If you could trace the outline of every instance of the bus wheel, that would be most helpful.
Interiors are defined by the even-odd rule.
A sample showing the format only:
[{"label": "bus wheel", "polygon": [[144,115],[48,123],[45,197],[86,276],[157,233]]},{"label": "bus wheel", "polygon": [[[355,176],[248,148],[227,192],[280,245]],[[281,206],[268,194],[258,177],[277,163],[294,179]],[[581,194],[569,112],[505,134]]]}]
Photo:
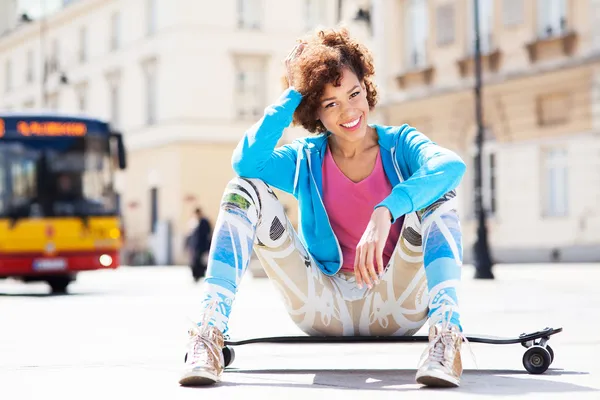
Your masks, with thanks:
[{"label": "bus wheel", "polygon": [[59,276],[55,277],[49,278],[45,281],[49,284],[52,294],[66,294],[68,285],[72,282],[72,278],[68,276]]}]

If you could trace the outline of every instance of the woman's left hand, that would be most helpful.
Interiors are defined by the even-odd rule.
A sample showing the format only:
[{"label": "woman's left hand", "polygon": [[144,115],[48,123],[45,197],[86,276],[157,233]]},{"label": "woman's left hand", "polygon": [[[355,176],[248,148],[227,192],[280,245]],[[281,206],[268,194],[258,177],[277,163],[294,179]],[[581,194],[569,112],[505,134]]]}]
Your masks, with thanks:
[{"label": "woman's left hand", "polygon": [[[366,229],[356,248],[356,253],[354,265],[355,276],[358,286],[362,288],[363,281],[371,289],[373,284],[379,284],[379,276],[383,274],[383,250],[389,234],[391,226],[391,212],[385,207],[378,207],[373,213]],[[374,260],[377,265],[377,271],[375,267]]]}]

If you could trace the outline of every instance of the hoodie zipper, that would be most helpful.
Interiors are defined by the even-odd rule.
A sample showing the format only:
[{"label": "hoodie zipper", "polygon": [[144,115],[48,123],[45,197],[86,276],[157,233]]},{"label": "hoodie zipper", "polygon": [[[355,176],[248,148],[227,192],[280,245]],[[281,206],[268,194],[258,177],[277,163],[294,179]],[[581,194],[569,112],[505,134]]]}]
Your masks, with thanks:
[{"label": "hoodie zipper", "polygon": [[401,183],[404,181],[398,165],[396,160],[395,153],[396,148],[395,146],[391,148],[391,150],[392,162],[396,173],[399,179],[400,183]]},{"label": "hoodie zipper", "polygon": [[314,178],[312,169],[311,158],[308,149],[304,149],[307,157],[310,174],[312,181],[314,185],[317,190],[317,194],[327,218],[327,221],[331,230],[334,234],[333,234],[338,250],[340,261],[340,266],[336,272],[329,274],[331,276],[336,274],[340,270],[343,265],[343,256],[340,244],[335,234],[332,227],[325,207],[319,191]]}]

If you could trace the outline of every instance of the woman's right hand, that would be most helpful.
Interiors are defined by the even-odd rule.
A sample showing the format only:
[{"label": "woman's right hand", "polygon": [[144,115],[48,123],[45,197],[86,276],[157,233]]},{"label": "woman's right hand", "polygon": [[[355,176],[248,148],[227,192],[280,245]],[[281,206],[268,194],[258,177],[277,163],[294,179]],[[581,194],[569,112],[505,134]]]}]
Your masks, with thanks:
[{"label": "woman's right hand", "polygon": [[293,70],[292,66],[297,57],[301,54],[306,44],[302,42],[297,44],[288,55],[284,61],[285,65],[288,84],[290,87],[293,86]]}]

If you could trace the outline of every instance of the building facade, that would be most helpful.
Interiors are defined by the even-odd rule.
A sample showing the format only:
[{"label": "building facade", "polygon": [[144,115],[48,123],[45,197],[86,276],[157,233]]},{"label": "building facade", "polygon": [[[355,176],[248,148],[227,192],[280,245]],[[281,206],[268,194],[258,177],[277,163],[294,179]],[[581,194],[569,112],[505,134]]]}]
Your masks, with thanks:
[{"label": "building facade", "polygon": [[[210,220],[215,221],[224,187],[233,176],[231,154],[242,135],[263,113],[264,107],[280,95],[283,61],[299,36],[319,25],[333,25],[339,17],[337,1],[329,0],[234,0],[207,2],[184,0],[78,0],[63,2],[58,11],[46,13],[45,18],[22,22],[17,14],[23,11],[12,1],[0,15],[11,13],[18,21],[6,17],[0,42],[0,107],[10,110],[47,109],[70,113],[83,113],[109,120],[113,127],[123,132],[128,153],[128,170],[120,175],[117,184],[125,227],[127,254],[151,251],[157,263],[186,263],[183,243],[195,207],[201,207]],[[289,196],[282,196],[285,204],[293,204]],[[295,207],[290,207],[290,215],[295,219]],[[298,136],[293,129],[285,135]]]},{"label": "building facade", "polygon": [[[465,238],[465,260],[470,262],[476,227],[472,207],[476,125],[474,111],[473,0],[232,0],[208,2],[181,0],[57,0],[44,10],[31,0],[10,0],[0,3],[0,107],[13,110],[42,108],[71,113],[85,113],[108,120],[125,135],[130,165],[117,182],[125,228],[127,255],[151,251],[157,263],[186,263],[182,246],[194,208],[200,206],[214,223],[224,187],[233,174],[230,163],[232,151],[245,130],[262,115],[264,107],[279,96],[282,61],[299,35],[319,25],[331,26],[342,20],[372,49],[375,56],[380,103],[375,122],[413,125],[436,141],[458,152],[467,161],[468,171],[458,190]],[[483,55],[483,104],[485,127],[483,190],[492,255],[497,262],[562,261],[600,261],[600,0],[480,0],[481,47]],[[297,220],[295,200],[281,193],[293,223]],[[282,143],[306,132],[289,128]]]},{"label": "building facade", "polygon": [[[483,75],[483,107],[485,131],[483,153],[483,192],[492,257],[499,262],[574,261],[600,261],[600,34],[600,2],[593,0],[480,0],[479,12]],[[374,0],[373,41],[378,52],[378,71],[385,121],[390,124],[409,123],[430,136],[433,140],[458,152],[466,161],[468,169],[459,191],[463,227],[465,232],[465,260],[470,262],[476,234],[473,201],[476,121],[474,99],[474,59],[473,0]]]}]

